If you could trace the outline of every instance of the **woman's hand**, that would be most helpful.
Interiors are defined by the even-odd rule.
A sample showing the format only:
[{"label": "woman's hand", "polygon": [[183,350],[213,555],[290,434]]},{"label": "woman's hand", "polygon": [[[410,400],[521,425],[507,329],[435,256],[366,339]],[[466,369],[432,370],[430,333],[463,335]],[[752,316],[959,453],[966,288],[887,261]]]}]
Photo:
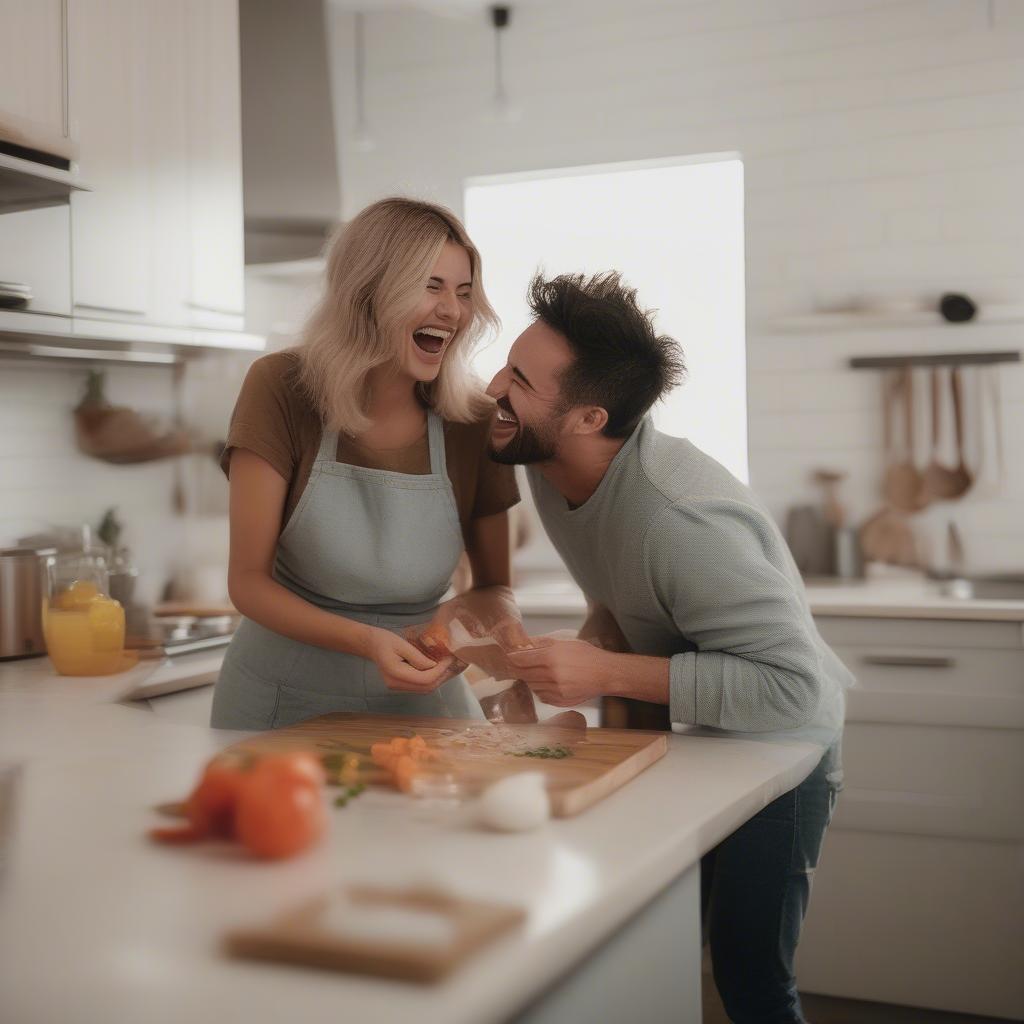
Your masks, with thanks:
[{"label": "woman's hand", "polygon": [[451,676],[452,659],[447,657],[435,662],[402,637],[382,628],[371,627],[367,642],[367,658],[375,663],[385,684],[391,689],[415,693],[430,693]]}]

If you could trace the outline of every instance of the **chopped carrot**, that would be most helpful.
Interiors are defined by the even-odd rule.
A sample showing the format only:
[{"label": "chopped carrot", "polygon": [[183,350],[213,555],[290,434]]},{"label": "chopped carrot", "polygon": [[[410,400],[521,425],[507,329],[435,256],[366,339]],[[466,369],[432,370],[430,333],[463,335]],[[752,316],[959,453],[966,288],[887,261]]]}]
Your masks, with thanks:
[{"label": "chopped carrot", "polygon": [[370,752],[374,763],[380,766],[385,767],[393,760],[394,754],[392,747],[387,742],[379,742],[371,745]]},{"label": "chopped carrot", "polygon": [[417,775],[419,770],[414,759],[407,755],[401,755],[392,769],[395,783],[398,789],[406,793],[411,791],[413,778]]},{"label": "chopped carrot", "polygon": [[445,627],[438,624],[430,627],[419,636],[419,643],[431,657],[439,658],[448,656],[452,653],[450,648],[451,640],[449,633]]},{"label": "chopped carrot", "polygon": [[438,759],[440,755],[430,747],[425,738],[419,735],[415,735],[410,738],[402,737],[393,737],[388,741],[381,741],[371,745],[370,752],[374,763],[388,772],[397,788],[405,792],[410,792],[412,780],[421,770],[420,763],[425,761]]}]

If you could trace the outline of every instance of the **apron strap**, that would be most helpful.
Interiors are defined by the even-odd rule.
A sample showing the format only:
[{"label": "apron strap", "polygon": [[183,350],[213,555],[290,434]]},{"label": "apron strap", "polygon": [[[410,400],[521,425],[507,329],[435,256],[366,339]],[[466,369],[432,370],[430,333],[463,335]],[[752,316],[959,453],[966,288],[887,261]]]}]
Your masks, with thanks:
[{"label": "apron strap", "polygon": [[320,446],[314,463],[335,463],[337,460],[337,452],[339,441],[339,435],[337,431],[328,431],[325,426],[322,432]]},{"label": "apron strap", "polygon": [[443,424],[442,419],[432,410],[427,410],[428,422],[428,442],[430,457],[430,469],[432,474],[436,476],[445,476],[447,471]]}]

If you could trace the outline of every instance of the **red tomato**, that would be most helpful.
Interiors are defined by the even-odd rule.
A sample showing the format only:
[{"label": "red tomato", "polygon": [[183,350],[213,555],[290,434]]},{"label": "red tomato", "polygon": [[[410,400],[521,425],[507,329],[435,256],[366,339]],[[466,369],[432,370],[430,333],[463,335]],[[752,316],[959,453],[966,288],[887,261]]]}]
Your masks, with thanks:
[{"label": "red tomato", "polygon": [[205,830],[198,829],[191,824],[171,827],[158,827],[149,830],[149,837],[156,841],[167,844],[186,844],[195,842],[206,837]]},{"label": "red tomato", "polygon": [[200,781],[186,802],[186,811],[193,828],[200,833],[229,836],[233,834],[234,815],[241,787],[247,775],[236,763],[222,758],[214,758],[207,765]]},{"label": "red tomato", "polygon": [[323,834],[327,821],[321,790],[300,779],[277,775],[272,771],[254,770],[246,780],[240,795],[235,818],[236,835],[252,853],[265,858],[281,858],[291,856],[307,848]]},{"label": "red tomato", "polygon": [[318,789],[326,784],[326,773],[320,758],[312,753],[299,751],[287,753],[268,755],[260,759],[252,773],[278,778],[301,781]]}]

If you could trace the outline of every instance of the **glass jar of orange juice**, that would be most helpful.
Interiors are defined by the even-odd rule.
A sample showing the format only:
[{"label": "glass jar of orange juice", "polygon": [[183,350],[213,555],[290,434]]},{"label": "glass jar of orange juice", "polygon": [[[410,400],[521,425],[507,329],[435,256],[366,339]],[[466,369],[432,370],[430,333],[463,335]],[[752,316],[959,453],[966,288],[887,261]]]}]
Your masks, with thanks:
[{"label": "glass jar of orange juice", "polygon": [[48,654],[58,672],[63,675],[86,676],[114,674],[124,668],[125,613],[120,603],[109,597],[107,569],[103,558],[96,553],[84,552],[49,560],[47,567],[47,585],[43,608],[43,625]]}]

